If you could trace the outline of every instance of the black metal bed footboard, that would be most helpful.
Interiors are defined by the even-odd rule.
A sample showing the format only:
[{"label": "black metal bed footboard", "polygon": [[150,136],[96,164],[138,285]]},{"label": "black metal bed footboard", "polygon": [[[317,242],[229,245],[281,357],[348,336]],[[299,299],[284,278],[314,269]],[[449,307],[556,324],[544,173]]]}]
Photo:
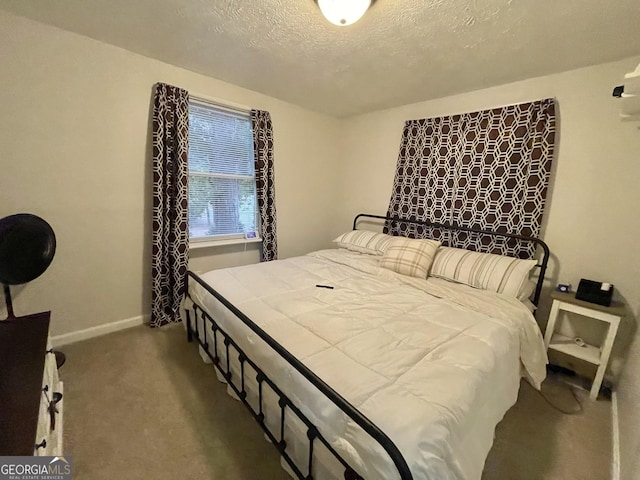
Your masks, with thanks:
[{"label": "black metal bed footboard", "polygon": [[[232,389],[262,428],[281,456],[299,479],[313,480],[314,442],[320,442],[343,467],[345,480],[359,480],[363,479],[329,443],[318,429],[284,393],[218,324],[210,315],[189,296],[193,304],[193,311],[186,310],[186,320],[187,336],[189,343],[195,338]],[[190,270],[187,277],[203,287],[265,342],[289,364],[359,426],[385,450],[395,465],[401,480],[412,480],[413,477],[405,460],[396,446],[383,431],[316,375],[219,293]],[[304,473],[287,451],[287,444],[285,440],[285,419],[288,412],[292,413],[305,425],[308,442],[308,459]],[[265,414],[263,410],[263,388],[265,384],[277,395],[280,412],[280,430],[278,436],[271,432],[265,420]],[[245,364],[257,373],[255,379],[258,385],[258,411],[249,403],[245,386]],[[236,385],[232,378],[230,347],[237,352],[237,360],[240,366],[240,386]],[[213,355],[209,350],[207,327],[211,331],[213,339]],[[226,362],[222,362],[218,352],[219,347],[224,348]],[[203,333],[199,331],[198,317],[202,320]],[[192,322],[191,313],[195,316]]]}]

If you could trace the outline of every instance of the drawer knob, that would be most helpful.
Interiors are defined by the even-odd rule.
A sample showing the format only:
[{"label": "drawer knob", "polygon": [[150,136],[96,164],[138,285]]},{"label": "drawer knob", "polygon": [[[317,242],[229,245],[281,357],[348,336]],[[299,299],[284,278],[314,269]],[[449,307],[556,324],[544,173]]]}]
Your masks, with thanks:
[{"label": "drawer knob", "polygon": [[60,392],[53,392],[52,399],[49,403],[48,410],[50,417],[50,428],[52,431],[55,430],[56,422],[56,416],[59,412],[57,408],[57,404],[62,400],[63,396]]},{"label": "drawer knob", "polygon": [[35,449],[37,450],[41,448],[46,448],[47,444],[46,439],[43,439],[40,443],[35,445]]}]

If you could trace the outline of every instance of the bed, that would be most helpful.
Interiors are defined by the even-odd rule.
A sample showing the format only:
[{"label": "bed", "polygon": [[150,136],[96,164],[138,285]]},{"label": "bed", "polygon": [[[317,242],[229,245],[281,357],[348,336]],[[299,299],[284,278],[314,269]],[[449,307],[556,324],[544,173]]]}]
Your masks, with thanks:
[{"label": "bed", "polygon": [[[214,363],[219,379],[227,384],[228,391],[246,405],[281,455],[283,466],[295,479],[479,479],[493,440],[495,427],[516,400],[522,376],[538,388],[545,376],[546,355],[539,328],[528,306],[518,298],[437,277],[405,275],[381,266],[386,256],[339,247],[279,261],[212,271],[201,275],[189,272],[188,294],[185,303],[187,337],[198,342],[202,356]],[[485,231],[482,235],[501,236],[510,241],[532,241],[542,248],[542,260],[532,262],[540,268],[532,302],[537,304],[549,252],[541,240]],[[386,217],[359,215],[354,221],[354,232],[358,221]],[[452,226],[430,225],[439,228],[467,230]]]}]

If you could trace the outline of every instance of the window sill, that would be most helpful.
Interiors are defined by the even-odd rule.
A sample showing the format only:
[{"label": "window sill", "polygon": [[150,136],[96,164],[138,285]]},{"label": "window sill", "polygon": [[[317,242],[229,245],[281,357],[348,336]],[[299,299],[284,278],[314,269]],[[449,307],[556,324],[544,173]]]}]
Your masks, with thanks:
[{"label": "window sill", "polygon": [[262,243],[262,238],[241,238],[239,239],[216,240],[202,241],[190,241],[189,248],[191,250],[210,248],[221,246],[254,243]]}]

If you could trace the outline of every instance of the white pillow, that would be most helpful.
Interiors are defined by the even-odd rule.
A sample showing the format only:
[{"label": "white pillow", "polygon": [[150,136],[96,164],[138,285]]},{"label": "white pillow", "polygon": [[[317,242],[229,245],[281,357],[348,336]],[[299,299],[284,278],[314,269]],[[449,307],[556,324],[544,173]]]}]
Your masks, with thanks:
[{"label": "white pillow", "polygon": [[484,253],[449,247],[440,247],[437,252],[432,266],[430,275],[465,284],[470,286],[503,294],[518,298],[525,292],[529,284],[529,274],[536,264],[536,260],[524,260],[506,256]]},{"label": "white pillow", "polygon": [[392,237],[388,235],[364,230],[354,230],[345,233],[333,240],[340,248],[344,248],[349,250],[367,254],[378,255],[383,255],[386,248],[389,242]]},{"label": "white pillow", "polygon": [[526,302],[532,295],[535,291],[537,284],[534,280],[529,279],[520,291],[517,298],[523,302]]},{"label": "white pillow", "polygon": [[401,237],[391,237],[388,245],[380,262],[380,266],[402,274],[420,278],[426,278],[439,246],[441,242],[432,240],[412,239]]}]

